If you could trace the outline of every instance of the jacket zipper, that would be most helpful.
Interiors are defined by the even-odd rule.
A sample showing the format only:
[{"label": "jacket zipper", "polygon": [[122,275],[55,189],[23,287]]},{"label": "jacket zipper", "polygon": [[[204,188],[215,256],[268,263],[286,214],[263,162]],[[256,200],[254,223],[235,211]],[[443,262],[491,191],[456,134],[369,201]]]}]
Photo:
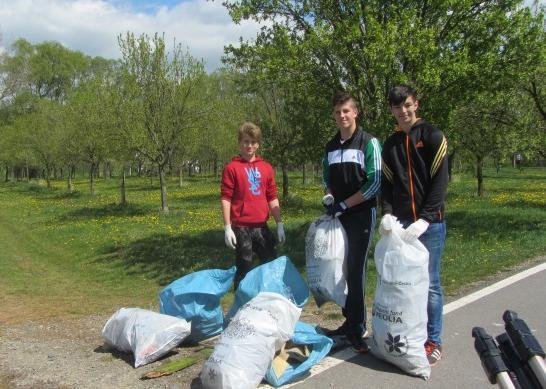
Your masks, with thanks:
[{"label": "jacket zipper", "polygon": [[406,151],[408,163],[408,172],[410,191],[411,201],[411,205],[413,216],[415,222],[417,219],[417,215],[415,207],[414,194],[413,180],[412,173],[412,168],[410,152],[409,143],[410,138],[408,134],[410,133],[406,134]]}]

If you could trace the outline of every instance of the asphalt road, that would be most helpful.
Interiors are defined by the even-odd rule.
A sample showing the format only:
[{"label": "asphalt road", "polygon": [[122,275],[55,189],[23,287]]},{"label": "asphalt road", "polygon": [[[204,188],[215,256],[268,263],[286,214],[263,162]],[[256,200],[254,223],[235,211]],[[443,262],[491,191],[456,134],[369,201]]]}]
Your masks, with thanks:
[{"label": "asphalt road", "polygon": [[474,349],[474,340],[471,335],[472,327],[479,326],[485,328],[488,333],[494,337],[504,332],[504,323],[501,315],[508,309],[515,311],[521,319],[525,320],[544,350],[546,346],[546,262],[528,270],[448,304],[444,307],[443,350],[443,358],[437,366],[432,369],[431,378],[427,381],[407,375],[400,370],[376,358],[370,354],[358,355],[347,349],[333,355],[316,367],[315,372],[304,381],[290,386],[297,389],[348,388],[398,389],[421,388],[494,388],[498,386],[490,384],[482,368],[479,358]]}]

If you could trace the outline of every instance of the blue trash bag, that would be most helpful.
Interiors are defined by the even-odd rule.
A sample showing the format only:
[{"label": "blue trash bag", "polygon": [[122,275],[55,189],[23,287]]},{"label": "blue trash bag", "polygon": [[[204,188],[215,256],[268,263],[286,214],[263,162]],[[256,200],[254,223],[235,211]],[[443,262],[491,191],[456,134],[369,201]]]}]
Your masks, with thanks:
[{"label": "blue trash bag", "polygon": [[228,270],[216,269],[203,270],[189,274],[174,281],[162,290],[160,294],[160,312],[166,314],[182,318],[191,323],[191,334],[186,338],[194,343],[218,334],[223,330],[224,315],[219,303],[221,299],[232,287],[236,270],[235,265]]},{"label": "blue trash bag", "polygon": [[226,317],[226,327],[230,319],[237,313],[238,309],[255,297],[261,292],[270,292],[277,293],[283,296],[300,308],[302,308],[307,303],[309,295],[309,291],[306,283],[298,271],[286,255],[279,258],[256,267],[247,273],[240,283],[234,297],[234,301]]},{"label": "blue trash bag", "polygon": [[278,387],[300,379],[307,375],[312,366],[321,361],[330,351],[333,344],[333,340],[317,332],[315,327],[304,322],[298,321],[295,330],[294,335],[290,341],[294,344],[307,346],[310,352],[309,357],[304,361],[298,364],[290,364],[280,377],[277,376],[272,366],[270,365],[265,376],[265,378],[271,386]]}]

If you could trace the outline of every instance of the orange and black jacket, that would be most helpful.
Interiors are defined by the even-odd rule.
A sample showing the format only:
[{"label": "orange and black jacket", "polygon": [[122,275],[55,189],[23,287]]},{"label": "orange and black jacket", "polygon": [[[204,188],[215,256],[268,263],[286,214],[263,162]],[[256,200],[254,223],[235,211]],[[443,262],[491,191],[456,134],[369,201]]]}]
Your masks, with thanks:
[{"label": "orange and black jacket", "polygon": [[447,144],[446,138],[440,130],[420,118],[412,127],[407,135],[404,131],[398,130],[387,139],[383,146],[382,153],[383,166],[382,175],[382,190],[381,197],[383,214],[391,213],[402,221],[415,221],[420,218],[430,223],[439,222],[444,219],[444,205],[448,181]]}]

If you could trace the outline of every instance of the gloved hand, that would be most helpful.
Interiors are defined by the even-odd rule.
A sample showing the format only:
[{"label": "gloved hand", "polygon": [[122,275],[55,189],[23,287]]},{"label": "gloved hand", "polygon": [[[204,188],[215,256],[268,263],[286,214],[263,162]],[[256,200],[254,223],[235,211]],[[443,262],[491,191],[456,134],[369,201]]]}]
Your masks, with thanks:
[{"label": "gloved hand", "polygon": [[326,213],[331,216],[336,217],[338,217],[344,213],[348,208],[345,202],[341,200],[341,202],[336,203],[328,207]]},{"label": "gloved hand", "polygon": [[379,227],[379,231],[380,235],[385,235],[390,231],[392,230],[392,222],[398,221],[396,217],[390,214],[384,214],[382,218]]},{"label": "gloved hand", "polygon": [[278,242],[281,244],[283,244],[286,240],[284,228],[284,226],[282,222],[278,222],[280,223],[277,223],[277,230]]},{"label": "gloved hand", "polygon": [[236,237],[231,227],[231,224],[228,224],[224,226],[225,236],[225,243],[229,248],[234,249],[236,248]]},{"label": "gloved hand", "polygon": [[408,226],[401,234],[401,238],[407,242],[411,242],[417,239],[428,229],[429,223],[423,219],[419,219]]},{"label": "gloved hand", "polygon": [[328,193],[329,194],[324,195],[322,199],[322,203],[323,205],[326,209],[332,205],[334,204],[334,198],[332,194]]}]

